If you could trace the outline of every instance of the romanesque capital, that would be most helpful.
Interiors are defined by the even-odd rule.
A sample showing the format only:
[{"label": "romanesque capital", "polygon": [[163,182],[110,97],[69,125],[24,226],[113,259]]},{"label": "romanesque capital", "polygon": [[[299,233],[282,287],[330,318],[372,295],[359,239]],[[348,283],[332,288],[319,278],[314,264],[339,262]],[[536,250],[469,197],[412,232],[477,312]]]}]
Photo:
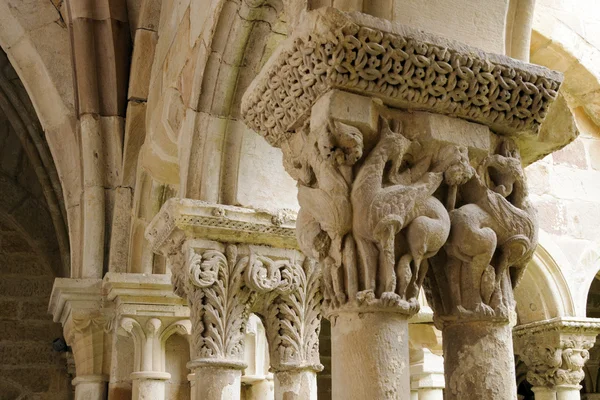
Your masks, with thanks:
[{"label": "romanesque capital", "polygon": [[148,238],[158,251],[167,256],[173,276],[172,280],[177,292],[188,300],[193,328],[191,338],[194,355],[191,367],[202,365],[219,365],[240,369],[244,368],[244,338],[249,315],[254,312],[262,317],[269,343],[272,367],[276,372],[291,369],[305,369],[320,370],[318,347],[322,297],[319,284],[320,270],[316,264],[297,250],[293,226],[295,215],[289,212],[282,212],[274,215],[236,207],[211,205],[198,201],[173,199],[167,202],[147,231]]},{"label": "romanesque capital", "polygon": [[105,295],[105,307],[111,307],[114,315],[113,328],[118,336],[128,336],[132,338],[134,346],[133,352],[134,358],[132,379],[170,380],[170,374],[166,372],[165,344],[172,335],[179,335],[189,340],[191,333],[191,325],[189,308],[184,300],[174,294],[171,286],[170,279],[167,275],[157,274],[152,275],[108,272],[103,279],[103,291]]},{"label": "romanesque capital", "polygon": [[77,367],[77,375],[74,385],[83,382],[108,382],[108,377],[104,375],[106,361],[105,356],[106,335],[112,328],[113,312],[101,308],[102,300],[102,292],[101,279],[74,279],[62,278],[55,280],[48,310],[52,313],[54,321],[62,323],[65,340],[72,350]]},{"label": "romanesque capital", "polygon": [[528,367],[527,380],[535,387],[555,388],[559,386],[578,386],[585,376],[583,368],[589,357],[589,351],[595,343],[597,334],[600,333],[600,319],[555,318],[551,320],[519,326],[514,329],[515,352]]},{"label": "romanesque capital", "polygon": [[438,319],[508,319],[514,308],[512,291],[537,244],[536,217],[528,199],[518,141],[536,135],[563,78],[558,73],[474,49],[405,27],[363,15],[326,8],[309,12],[293,35],[278,49],[245,94],[241,107],[245,122],[274,146],[282,148],[286,170],[298,182],[300,210],[297,222],[298,242],[303,252],[321,262],[326,314],[346,310],[375,310],[413,315],[418,309],[417,295],[427,276],[426,289]]}]

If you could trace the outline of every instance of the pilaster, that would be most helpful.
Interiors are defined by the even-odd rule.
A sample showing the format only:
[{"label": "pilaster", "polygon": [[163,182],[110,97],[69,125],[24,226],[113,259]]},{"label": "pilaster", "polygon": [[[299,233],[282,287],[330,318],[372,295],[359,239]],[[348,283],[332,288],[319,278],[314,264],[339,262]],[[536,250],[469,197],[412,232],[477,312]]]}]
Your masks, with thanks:
[{"label": "pilaster", "polygon": [[589,351],[594,345],[597,336],[600,332],[600,319],[582,318],[560,318],[519,326],[514,329],[515,353],[519,355],[528,367],[527,380],[532,384],[536,399],[551,399],[564,400],[579,399],[580,383],[585,377],[584,367],[589,357]]},{"label": "pilaster", "polygon": [[246,368],[244,349],[246,328],[251,312],[263,315],[270,351],[271,365],[275,373],[275,398],[316,399],[316,372],[322,368],[318,359],[318,339],[321,297],[318,279],[320,271],[313,262],[298,251],[294,233],[294,215],[287,213],[271,214],[237,207],[214,205],[187,199],[170,199],[146,230],[147,236],[154,249],[166,256],[170,265],[175,292],[187,299],[191,311],[193,356],[189,366],[195,377],[195,396],[199,399],[240,398],[241,369]]}]

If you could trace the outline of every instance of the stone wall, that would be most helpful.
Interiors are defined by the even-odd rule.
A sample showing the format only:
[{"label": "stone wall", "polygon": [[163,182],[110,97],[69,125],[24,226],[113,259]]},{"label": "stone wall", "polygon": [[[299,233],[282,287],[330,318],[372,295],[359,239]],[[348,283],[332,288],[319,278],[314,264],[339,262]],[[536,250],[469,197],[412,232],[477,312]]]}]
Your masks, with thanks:
[{"label": "stone wall", "polygon": [[600,235],[600,164],[600,129],[586,118],[584,114],[576,112],[580,136],[565,148],[533,164],[526,169],[532,199],[538,211],[541,228],[548,233],[554,242],[562,251],[569,262],[561,266],[561,271],[570,286],[578,313],[584,317],[587,292],[593,278],[600,267],[600,246],[598,242]]},{"label": "stone wall", "polygon": [[47,311],[47,305],[55,276],[48,264],[35,254],[25,237],[12,227],[0,223],[0,399],[28,398],[55,400],[68,399],[71,392],[65,356],[53,350],[52,343],[54,339],[62,337],[61,325],[54,323]]}]

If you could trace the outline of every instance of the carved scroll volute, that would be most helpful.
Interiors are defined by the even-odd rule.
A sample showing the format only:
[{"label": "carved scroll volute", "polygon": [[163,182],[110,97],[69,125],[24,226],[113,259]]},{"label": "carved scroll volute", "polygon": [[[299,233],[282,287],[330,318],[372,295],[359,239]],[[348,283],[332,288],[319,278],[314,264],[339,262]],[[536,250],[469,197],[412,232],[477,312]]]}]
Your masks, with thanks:
[{"label": "carved scroll volute", "polygon": [[440,322],[457,319],[496,319],[505,321],[514,318],[515,308],[513,289],[518,282],[537,245],[537,220],[535,211],[528,199],[525,178],[517,148],[511,139],[494,138],[498,141],[497,149],[480,161],[472,178],[454,187],[453,207],[449,210],[452,229],[443,251],[431,261],[432,269],[427,285],[430,301]]},{"label": "carved scroll volute", "polygon": [[271,292],[279,294],[287,294],[297,289],[297,280],[295,276],[299,267],[288,259],[278,260],[274,260],[268,257],[259,255],[252,253],[249,258],[248,266],[246,269],[246,282],[249,288],[259,293],[265,294]]},{"label": "carved scroll volute", "polygon": [[194,327],[192,334],[192,349],[195,354],[196,362],[223,363],[234,366],[243,367],[244,334],[245,327],[253,300],[253,296],[250,290],[246,285],[243,277],[248,261],[248,257],[238,257],[238,248],[234,245],[228,245],[223,249],[193,250],[190,255],[187,271],[187,295],[190,306],[192,323]]}]

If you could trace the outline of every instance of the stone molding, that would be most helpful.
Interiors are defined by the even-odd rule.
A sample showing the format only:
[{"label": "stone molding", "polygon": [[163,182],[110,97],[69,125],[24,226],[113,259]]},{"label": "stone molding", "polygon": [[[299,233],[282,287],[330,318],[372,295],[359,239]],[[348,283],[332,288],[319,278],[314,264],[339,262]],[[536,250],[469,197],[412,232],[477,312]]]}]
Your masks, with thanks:
[{"label": "stone molding", "polygon": [[261,244],[286,248],[297,248],[295,237],[295,213],[287,210],[280,210],[277,214],[240,207],[210,204],[199,200],[173,198],[166,201],[159,212],[146,229],[146,236],[154,252],[160,253],[164,247],[177,247],[184,238],[183,232],[195,237],[226,242]]},{"label": "stone molding", "polygon": [[523,63],[507,57],[488,53],[404,26],[357,13],[345,13],[332,8],[324,8],[307,13],[291,37],[278,49],[249,88],[242,101],[242,114],[247,125],[264,136],[269,143],[278,148],[304,122],[317,100],[330,89],[341,89],[379,98],[386,104],[394,107],[435,112],[487,125],[496,133],[515,135],[538,133],[550,105],[556,97],[562,80],[561,74],[536,65]]},{"label": "stone molding", "polygon": [[533,323],[516,327],[513,331],[513,335],[515,346],[515,353],[519,355],[528,367],[527,379],[535,387],[543,387],[554,388],[558,386],[566,386],[571,387],[578,386],[585,376],[583,369],[586,362],[589,358],[589,351],[593,346],[600,331],[600,319],[559,317],[551,320]]},{"label": "stone molding", "polygon": [[48,308],[49,313],[53,315],[54,322],[60,323],[64,326],[67,321],[70,317],[73,310],[84,311],[95,311],[101,309],[102,297],[102,281],[99,279],[83,279],[57,278],[54,282]]}]

